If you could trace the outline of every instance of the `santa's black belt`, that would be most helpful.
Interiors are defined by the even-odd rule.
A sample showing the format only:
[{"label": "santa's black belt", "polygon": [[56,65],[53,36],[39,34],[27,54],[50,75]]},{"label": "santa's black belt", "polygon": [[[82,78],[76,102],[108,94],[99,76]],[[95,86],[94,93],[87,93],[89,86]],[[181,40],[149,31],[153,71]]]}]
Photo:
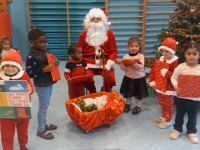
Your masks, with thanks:
[{"label": "santa's black belt", "polygon": [[[86,56],[82,56],[86,58],[97,59],[103,59],[103,56],[102,55],[98,56],[100,55],[84,55]],[[104,55],[104,58],[108,58],[108,55]]]}]

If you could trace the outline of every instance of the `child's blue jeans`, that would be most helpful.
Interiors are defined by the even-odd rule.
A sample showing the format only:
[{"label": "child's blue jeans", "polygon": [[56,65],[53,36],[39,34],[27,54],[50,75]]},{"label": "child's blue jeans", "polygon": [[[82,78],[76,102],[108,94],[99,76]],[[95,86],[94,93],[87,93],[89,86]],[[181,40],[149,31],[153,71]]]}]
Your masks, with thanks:
[{"label": "child's blue jeans", "polygon": [[51,86],[39,87],[35,86],[35,90],[38,96],[39,102],[38,118],[38,130],[39,132],[43,132],[45,131],[46,121],[46,115],[48,107],[50,102],[50,98],[52,93],[52,87],[53,89],[52,84]]}]

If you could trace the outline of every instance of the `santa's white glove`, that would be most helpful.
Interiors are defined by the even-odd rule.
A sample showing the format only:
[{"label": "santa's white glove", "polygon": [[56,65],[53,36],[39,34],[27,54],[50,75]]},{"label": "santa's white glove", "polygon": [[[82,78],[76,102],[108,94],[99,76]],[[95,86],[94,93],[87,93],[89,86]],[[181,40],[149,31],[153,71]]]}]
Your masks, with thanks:
[{"label": "santa's white glove", "polygon": [[110,71],[111,67],[115,64],[115,62],[109,59],[107,62],[106,66],[105,64],[105,69],[108,71]]}]

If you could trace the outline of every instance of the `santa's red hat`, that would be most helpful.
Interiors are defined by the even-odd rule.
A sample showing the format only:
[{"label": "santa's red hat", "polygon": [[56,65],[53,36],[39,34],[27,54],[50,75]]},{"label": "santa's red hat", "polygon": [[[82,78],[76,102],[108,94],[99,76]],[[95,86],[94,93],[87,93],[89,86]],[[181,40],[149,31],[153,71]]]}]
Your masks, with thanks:
[{"label": "santa's red hat", "polygon": [[95,17],[96,18],[101,18],[103,22],[108,24],[109,25],[112,23],[108,21],[108,17],[106,11],[105,13],[105,9],[101,8],[94,8],[92,9],[91,9],[85,17],[84,23],[90,22],[91,19]]},{"label": "santa's red hat", "polygon": [[15,51],[11,51],[7,53],[2,59],[0,67],[1,68],[6,65],[12,65],[17,67],[18,68],[20,69],[18,70],[22,70],[22,59],[18,50],[16,53]]},{"label": "santa's red hat", "polygon": [[171,53],[171,54],[175,54],[176,50],[176,48],[177,44],[178,44],[174,38],[166,38],[162,43],[160,47],[158,49],[159,53],[161,49],[163,49]]}]

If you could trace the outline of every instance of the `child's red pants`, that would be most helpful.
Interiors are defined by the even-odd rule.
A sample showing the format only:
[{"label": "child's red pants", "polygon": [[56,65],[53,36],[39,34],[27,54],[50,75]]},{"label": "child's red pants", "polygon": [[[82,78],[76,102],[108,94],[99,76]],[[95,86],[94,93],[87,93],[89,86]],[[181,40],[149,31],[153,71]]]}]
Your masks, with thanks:
[{"label": "child's red pants", "polygon": [[158,100],[161,107],[162,113],[162,117],[166,119],[165,120],[166,122],[170,122],[172,118],[174,110],[174,105],[173,107],[174,101],[174,96],[169,95],[165,95],[158,93]]},{"label": "child's red pants", "polygon": [[14,145],[13,147],[14,139],[15,128],[17,129],[17,133],[18,137],[19,145],[21,149],[25,148],[27,143],[28,143],[28,131],[29,119],[0,119],[1,127],[1,140],[2,142],[3,150],[14,150]]}]

